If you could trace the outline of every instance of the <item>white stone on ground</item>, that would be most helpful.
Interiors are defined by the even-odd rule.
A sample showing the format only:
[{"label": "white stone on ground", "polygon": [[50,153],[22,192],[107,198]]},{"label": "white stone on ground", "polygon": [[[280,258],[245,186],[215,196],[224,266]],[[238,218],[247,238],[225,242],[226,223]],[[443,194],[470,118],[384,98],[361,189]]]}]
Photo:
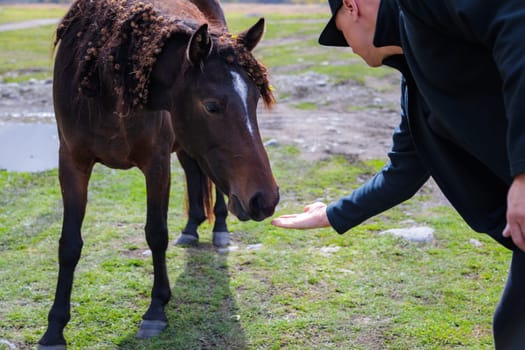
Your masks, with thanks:
[{"label": "white stone on ground", "polygon": [[390,229],[379,233],[382,234],[391,234],[395,236],[400,237],[406,240],[413,242],[421,242],[426,243],[430,242],[434,240],[434,229],[426,226],[419,227],[404,228]]}]

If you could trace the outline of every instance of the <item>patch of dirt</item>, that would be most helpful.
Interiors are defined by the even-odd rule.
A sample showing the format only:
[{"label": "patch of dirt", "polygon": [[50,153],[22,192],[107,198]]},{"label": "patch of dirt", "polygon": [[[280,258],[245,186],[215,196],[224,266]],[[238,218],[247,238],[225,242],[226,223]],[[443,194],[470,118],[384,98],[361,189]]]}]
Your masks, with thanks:
[{"label": "patch of dirt", "polygon": [[[44,123],[55,123],[52,99],[52,80],[30,80],[32,81],[21,83],[0,83],[0,122]],[[17,72],[9,72],[4,76],[16,76]]]},{"label": "patch of dirt", "polygon": [[[313,73],[306,73],[299,75],[288,75],[272,76],[272,82],[276,89],[278,104],[272,112],[260,111],[258,119],[263,137],[287,144],[294,144],[300,148],[304,157],[313,160],[318,160],[333,154],[340,154],[350,159],[385,158],[391,144],[391,137],[394,127],[399,123],[399,90],[399,78],[389,78],[389,89],[378,90],[366,84],[349,81],[334,85],[325,76]],[[303,105],[308,107],[303,109]]]}]

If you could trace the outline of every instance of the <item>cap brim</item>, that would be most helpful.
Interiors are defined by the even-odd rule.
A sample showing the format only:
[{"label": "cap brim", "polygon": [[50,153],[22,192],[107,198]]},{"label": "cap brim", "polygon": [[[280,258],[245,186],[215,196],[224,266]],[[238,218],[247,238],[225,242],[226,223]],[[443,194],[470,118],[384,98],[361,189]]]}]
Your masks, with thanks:
[{"label": "cap brim", "polygon": [[335,22],[335,15],[329,21],[324,29],[321,33],[319,37],[318,41],[320,45],[329,46],[347,47],[349,46],[342,32],[337,29]]}]

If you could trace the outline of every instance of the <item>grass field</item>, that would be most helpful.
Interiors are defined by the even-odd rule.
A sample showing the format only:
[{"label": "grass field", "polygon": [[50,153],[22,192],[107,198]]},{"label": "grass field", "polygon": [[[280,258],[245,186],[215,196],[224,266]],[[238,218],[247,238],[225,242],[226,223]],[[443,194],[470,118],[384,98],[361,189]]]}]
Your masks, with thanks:
[{"label": "grass field", "polygon": [[[169,327],[160,337],[149,340],[135,340],[135,333],[142,314],[148,305],[152,279],[152,268],[144,237],[145,203],[144,179],[138,170],[116,171],[97,165],[90,183],[90,196],[83,228],[84,250],[77,270],[72,299],[72,319],[65,332],[70,349],[146,349],[150,350],[205,349],[398,349],[492,349],[491,318],[504,284],[510,254],[484,236],[473,233],[449,207],[435,205],[430,194],[424,192],[398,207],[367,221],[344,235],[338,235],[331,230],[287,231],[270,226],[269,220],[258,223],[228,219],[235,248],[228,253],[218,253],[212,246],[209,224],[201,228],[201,245],[197,248],[168,247],[168,267],[173,297],[167,308]],[[21,349],[32,349],[45,330],[47,313],[53,299],[57,270],[57,245],[61,224],[61,202],[57,170],[35,173],[0,172],[0,338]],[[282,196],[277,215],[302,210],[302,205],[317,200],[329,202],[351,191],[383,165],[383,161],[351,162],[340,156],[314,163],[301,160],[297,149],[283,144],[267,148]],[[0,33],[0,76],[12,70],[42,69],[48,75],[50,63],[44,59],[53,27]],[[174,241],[185,223],[183,173],[174,161],[169,219],[170,241]],[[294,52],[270,45],[281,40],[275,29],[269,29],[265,38],[270,44],[259,51],[269,66],[295,73],[294,62],[287,61]],[[267,20],[291,35],[300,27],[310,38],[323,24],[315,21],[319,14],[282,16]],[[435,228],[435,241],[428,244],[412,243],[379,233],[387,228],[426,225]],[[254,17],[237,13],[230,18],[232,32],[254,22]],[[347,78],[370,72],[359,65],[344,73]],[[317,52],[309,38],[298,50]],[[327,59],[319,52],[310,57],[313,66]],[[468,242],[473,237],[483,245],[477,248]],[[6,45],[5,38],[13,38],[19,45]],[[10,349],[9,344],[0,341],[0,350]]]},{"label": "grass field", "polygon": [[[85,245],[77,272],[73,295],[73,317],[65,332],[72,349],[403,349],[491,349],[491,315],[503,285],[509,254],[482,236],[472,233],[450,208],[433,207],[423,210],[430,199],[424,194],[367,222],[344,235],[339,235],[330,230],[286,231],[272,227],[267,220],[261,223],[242,223],[230,217],[234,243],[239,249],[220,255],[211,246],[208,226],[201,229],[202,245],[198,248],[183,249],[170,246],[168,252],[169,271],[174,296],[167,308],[170,326],[162,336],[154,340],[138,341],[133,338],[137,325],[148,303],[152,269],[144,238],[145,194],[143,177],[137,170],[115,171],[99,166],[95,170],[90,187],[90,199],[83,233]],[[54,289],[57,264],[57,243],[61,222],[61,205],[56,170],[31,174],[0,172],[0,339],[8,339],[22,349],[29,349],[44,331]],[[319,199],[329,201],[347,192],[375,170],[378,162],[352,163],[337,157],[321,163],[299,162],[295,148],[281,146],[268,149],[283,198],[279,206],[280,213],[300,210],[300,204]],[[377,235],[381,230],[414,224],[433,226],[437,238],[432,244],[415,244],[391,237]],[[184,224],[182,171],[174,164],[169,224],[172,242]],[[471,237],[480,240],[484,246],[476,249],[468,242]]]}]

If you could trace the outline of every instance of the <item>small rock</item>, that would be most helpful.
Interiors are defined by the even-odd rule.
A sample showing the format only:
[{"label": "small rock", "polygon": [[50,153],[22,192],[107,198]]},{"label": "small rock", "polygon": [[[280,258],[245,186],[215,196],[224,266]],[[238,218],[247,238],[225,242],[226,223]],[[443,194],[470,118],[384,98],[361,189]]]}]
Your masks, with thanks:
[{"label": "small rock", "polygon": [[325,247],[321,247],[320,250],[321,253],[326,254],[335,253],[339,251],[340,249],[340,247],[336,246],[329,246]]},{"label": "small rock", "polygon": [[475,239],[474,240],[473,238],[469,240],[469,243],[475,247],[478,248],[483,246],[483,244],[479,241]]},{"label": "small rock", "polygon": [[434,230],[433,228],[423,226],[421,227],[404,228],[396,229],[390,229],[379,233],[382,234],[391,234],[395,236],[400,237],[409,241],[414,242],[422,242],[426,243],[431,242],[434,238],[433,234]]},{"label": "small rock", "polygon": [[217,250],[218,253],[222,254],[238,250],[240,248],[237,246],[232,245],[227,247],[219,248]]},{"label": "small rock", "polygon": [[275,139],[271,139],[267,141],[264,144],[265,147],[270,146],[277,146],[279,144],[277,140]]},{"label": "small rock", "polygon": [[8,349],[16,349],[16,346],[12,343],[5,339],[0,339],[0,345],[6,345]]}]

